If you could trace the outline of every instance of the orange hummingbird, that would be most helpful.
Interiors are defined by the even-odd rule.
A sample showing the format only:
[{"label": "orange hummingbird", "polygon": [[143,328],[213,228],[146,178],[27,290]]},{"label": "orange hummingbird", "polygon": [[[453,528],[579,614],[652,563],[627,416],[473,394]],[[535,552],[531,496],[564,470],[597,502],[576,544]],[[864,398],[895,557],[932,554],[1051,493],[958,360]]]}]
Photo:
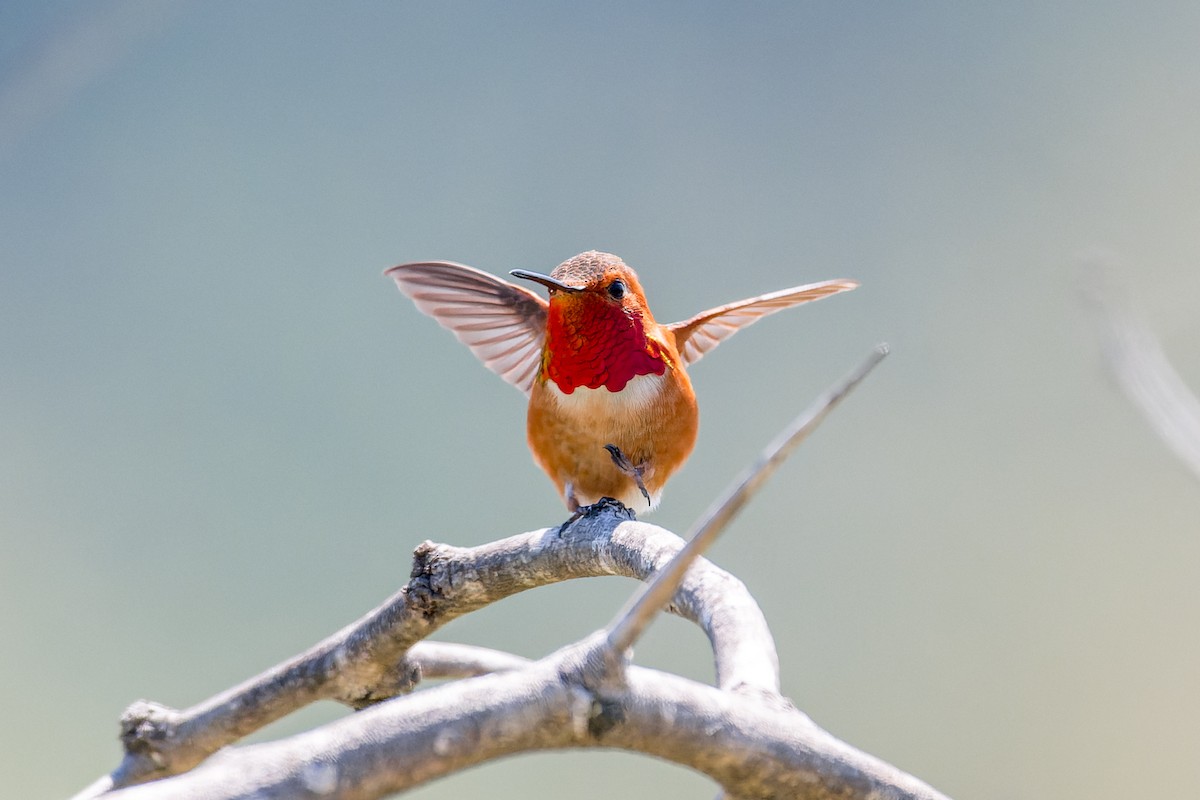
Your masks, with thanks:
[{"label": "orange hummingbird", "polygon": [[484,365],[529,396],[526,437],[536,463],[547,473],[570,511],[575,512],[608,496],[633,509],[641,496],[652,510],[659,502],[664,485],[691,453],[697,436],[698,414],[695,395],[685,368],[740,329],[774,312],[858,287],[854,280],[830,280],[777,291],[710,309],[681,322],[664,325],[655,322],[635,272],[616,256],[591,250],[562,263],[548,275],[513,269],[512,276],[544,285],[549,291],[549,301],[525,288],[465,265],[442,261],[407,263],[386,270],[400,290],[471,349]]}]

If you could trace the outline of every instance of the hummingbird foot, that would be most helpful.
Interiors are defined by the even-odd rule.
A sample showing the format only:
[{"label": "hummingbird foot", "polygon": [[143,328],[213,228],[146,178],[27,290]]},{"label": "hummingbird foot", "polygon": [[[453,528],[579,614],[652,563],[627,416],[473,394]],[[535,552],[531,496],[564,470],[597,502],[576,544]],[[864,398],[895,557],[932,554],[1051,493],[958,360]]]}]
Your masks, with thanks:
[{"label": "hummingbird foot", "polygon": [[615,466],[622,472],[634,480],[636,485],[646,500],[649,508],[653,506],[651,497],[644,484],[642,476],[645,470],[644,464],[635,466],[615,444],[607,444],[603,446],[608,451]]},{"label": "hummingbird foot", "polygon": [[593,504],[578,506],[571,516],[559,526],[558,536],[562,537],[568,528],[579,519],[590,518],[595,516],[606,510],[610,510],[615,514],[631,520],[636,520],[636,515],[634,511],[615,498],[604,496]]}]

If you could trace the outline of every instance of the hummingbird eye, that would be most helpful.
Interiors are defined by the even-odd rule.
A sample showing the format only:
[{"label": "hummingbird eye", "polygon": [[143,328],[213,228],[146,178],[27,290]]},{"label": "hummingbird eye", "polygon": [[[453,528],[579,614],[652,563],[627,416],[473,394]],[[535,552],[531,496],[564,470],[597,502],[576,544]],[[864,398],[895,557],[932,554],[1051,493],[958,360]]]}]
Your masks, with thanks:
[{"label": "hummingbird eye", "polygon": [[607,287],[608,294],[614,299],[619,300],[623,298],[626,292],[626,288],[624,283],[619,279],[614,281]]}]

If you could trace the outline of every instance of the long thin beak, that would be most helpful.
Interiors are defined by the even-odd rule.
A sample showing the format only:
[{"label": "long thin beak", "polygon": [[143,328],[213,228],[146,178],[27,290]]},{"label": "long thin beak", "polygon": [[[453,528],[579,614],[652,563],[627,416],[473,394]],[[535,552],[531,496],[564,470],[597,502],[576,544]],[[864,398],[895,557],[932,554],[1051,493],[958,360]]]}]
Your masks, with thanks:
[{"label": "long thin beak", "polygon": [[520,279],[528,280],[542,284],[552,290],[558,290],[570,293],[582,291],[584,287],[572,286],[561,282],[549,276],[538,273],[522,270],[511,270],[509,274]]}]

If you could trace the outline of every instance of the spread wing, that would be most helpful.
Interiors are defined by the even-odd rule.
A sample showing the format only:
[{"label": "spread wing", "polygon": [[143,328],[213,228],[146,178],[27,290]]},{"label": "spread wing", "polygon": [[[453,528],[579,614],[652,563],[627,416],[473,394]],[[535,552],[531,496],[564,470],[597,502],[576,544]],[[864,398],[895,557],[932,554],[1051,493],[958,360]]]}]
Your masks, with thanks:
[{"label": "spread wing", "polygon": [[466,345],[485,366],[528,395],[540,368],[548,302],[532,292],[474,268],[450,262],[435,261],[403,264],[384,271],[403,293],[413,300],[419,310],[435,319]]},{"label": "spread wing", "polygon": [[781,290],[707,310],[687,320],[665,326],[674,332],[679,353],[685,365],[694,363],[728,337],[763,317],[789,307],[820,299],[827,296],[856,288],[860,283],[852,280],[830,280]]}]

